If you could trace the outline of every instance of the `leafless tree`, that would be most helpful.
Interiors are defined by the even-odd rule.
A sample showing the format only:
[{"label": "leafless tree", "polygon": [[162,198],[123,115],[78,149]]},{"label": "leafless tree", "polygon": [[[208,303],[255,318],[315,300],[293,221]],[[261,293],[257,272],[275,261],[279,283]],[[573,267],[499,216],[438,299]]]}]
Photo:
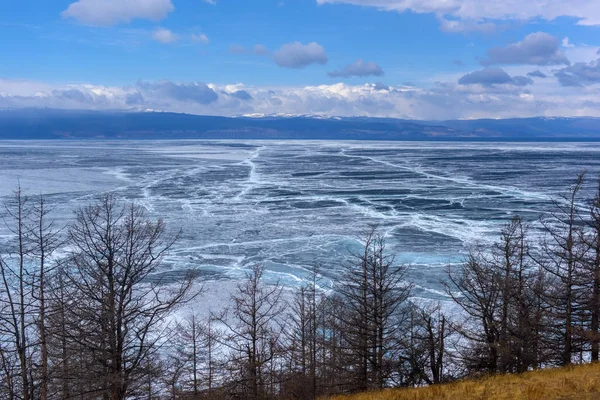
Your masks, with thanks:
[{"label": "leafless tree", "polygon": [[545,276],[529,256],[529,247],[526,237],[526,230],[520,217],[516,217],[503,228],[499,239],[487,253],[482,247],[472,249],[461,269],[449,268],[447,272],[448,280],[445,285],[447,293],[462,310],[466,318],[461,324],[454,323],[455,327],[467,340],[468,345],[462,347],[462,356],[468,370],[491,373],[502,372],[522,372],[530,368],[535,368],[546,358],[542,356],[542,338],[546,333],[547,315],[548,308],[544,298],[547,290]]},{"label": "leafless tree", "polygon": [[37,321],[39,348],[39,381],[40,391],[39,395],[41,400],[46,400],[50,397],[49,388],[50,381],[49,360],[48,302],[47,304],[48,291],[52,288],[47,279],[55,272],[56,265],[52,260],[52,254],[64,243],[61,234],[61,230],[56,228],[54,222],[47,217],[51,211],[44,197],[40,196],[32,207],[33,221],[34,225],[30,228],[30,235],[33,243],[32,250],[32,255],[36,263],[33,273],[34,277],[33,281],[32,294],[37,303]]},{"label": "leafless tree", "polygon": [[424,384],[436,384],[441,383],[449,379],[450,357],[450,352],[447,347],[447,343],[453,338],[454,332],[447,316],[442,312],[440,304],[421,304],[411,303],[409,325],[405,334],[398,338],[402,346],[400,357],[402,362],[399,376],[400,380],[399,385],[418,386]]},{"label": "leafless tree", "polygon": [[219,332],[212,327],[214,323],[210,317],[203,321],[197,313],[193,311],[181,318],[175,327],[169,350],[169,356],[177,360],[182,366],[179,383],[185,393],[193,397],[199,397],[202,393],[210,399],[219,380],[216,374],[219,374],[220,346],[216,336]]},{"label": "leafless tree", "polygon": [[253,266],[248,273],[245,280],[237,285],[236,291],[231,295],[232,306],[215,316],[215,321],[224,326],[218,340],[228,351],[230,356],[227,362],[232,377],[229,381],[232,398],[254,400],[263,400],[269,398],[273,393],[274,364],[281,353],[280,341],[283,329],[280,323],[283,310],[283,304],[281,300],[282,288],[278,283],[267,285],[263,283],[264,267],[260,266]]},{"label": "leafless tree", "polygon": [[320,378],[318,368],[322,361],[318,357],[321,353],[321,346],[323,342],[319,340],[320,332],[323,328],[319,323],[324,306],[325,294],[318,291],[319,275],[319,270],[317,266],[313,267],[308,281],[297,289],[290,305],[290,310],[286,332],[287,350],[290,366],[285,389],[296,399],[314,399],[317,395]]},{"label": "leafless tree", "polygon": [[597,182],[598,186],[597,191],[595,196],[589,205],[589,216],[585,221],[587,226],[587,231],[581,233],[581,240],[588,249],[583,261],[583,274],[582,285],[584,290],[582,307],[589,320],[589,324],[588,328],[584,330],[584,336],[590,343],[590,349],[591,361],[595,362],[599,360],[600,348],[600,177]]},{"label": "leafless tree", "polygon": [[406,315],[403,311],[412,286],[405,282],[407,267],[394,265],[394,258],[386,253],[385,239],[373,229],[365,236],[363,252],[354,256],[354,263],[348,266],[347,271],[338,285],[337,292],[345,305],[346,311],[342,313],[343,323],[342,330],[352,361],[347,364],[354,376],[355,390],[362,390],[385,387],[393,370],[392,363],[395,358],[395,338],[401,331]]},{"label": "leafless tree", "polygon": [[539,261],[540,265],[545,269],[552,280],[551,290],[546,291],[549,303],[553,306],[554,326],[554,333],[561,341],[557,344],[560,355],[560,365],[566,365],[570,364],[576,351],[577,331],[577,316],[580,310],[582,300],[581,279],[582,264],[586,250],[579,239],[583,234],[581,220],[578,207],[578,195],[584,183],[584,175],[582,172],[577,178],[567,193],[561,196],[560,200],[555,203],[556,210],[545,216],[541,221],[549,238],[543,244],[543,253]]},{"label": "leafless tree", "polygon": [[[9,250],[11,255],[0,259],[0,273],[2,280],[2,291],[0,299],[0,333],[2,337],[2,358],[6,383],[8,390],[8,397],[26,400],[33,399],[33,383],[31,377],[32,359],[32,330],[34,326],[35,302],[31,295],[32,277],[27,268],[28,260],[31,254],[28,222],[32,212],[29,201],[18,186],[10,203],[6,208],[7,218],[4,223],[15,238],[14,247]],[[13,375],[18,370],[18,377]]]},{"label": "leafless tree", "polygon": [[65,306],[67,327],[66,331],[68,346],[78,351],[78,368],[70,367],[75,380],[87,382],[83,391],[77,394],[90,399],[99,397],[112,400],[121,400],[138,391],[145,381],[146,363],[152,358],[164,340],[165,318],[174,308],[193,297],[191,290],[194,274],[190,275],[178,283],[165,282],[154,274],[159,271],[163,256],[171,247],[176,237],[166,236],[164,221],[152,222],[146,217],[142,208],[133,204],[121,206],[113,195],[106,195],[94,204],[77,210],[76,219],[68,231],[69,244],[73,249],[68,266],[64,271],[69,293]]},{"label": "leafless tree", "polygon": [[465,320],[456,328],[467,340],[468,344],[460,349],[464,360],[469,370],[484,371],[492,373],[496,372],[498,364],[499,321],[501,288],[497,283],[501,280],[498,271],[487,268],[482,255],[476,250],[471,250],[465,263],[458,269],[448,267],[447,271],[448,281],[446,285],[446,292],[465,314]]},{"label": "leafless tree", "polygon": [[46,293],[48,289],[47,276],[52,272],[54,265],[50,260],[53,253],[60,244],[59,230],[55,229],[53,222],[47,217],[50,211],[43,196],[32,199],[25,196],[22,189],[18,187],[11,201],[6,207],[5,225],[13,235],[14,241],[6,257],[0,259],[0,274],[2,278],[2,291],[0,295],[0,333],[4,336],[5,342],[1,349],[4,372],[9,373],[11,363],[18,360],[19,382],[18,388],[12,376],[6,376],[5,380],[11,391],[10,396],[26,399],[38,398],[48,400],[49,373],[47,331],[46,325],[47,319]]}]

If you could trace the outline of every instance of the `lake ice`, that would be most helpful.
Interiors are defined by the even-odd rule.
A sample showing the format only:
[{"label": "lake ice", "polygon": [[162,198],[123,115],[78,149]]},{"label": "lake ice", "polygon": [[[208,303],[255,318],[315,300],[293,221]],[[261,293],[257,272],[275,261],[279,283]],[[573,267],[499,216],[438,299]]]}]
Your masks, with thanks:
[{"label": "lake ice", "polygon": [[[118,197],[141,204],[152,217],[163,217],[171,230],[182,229],[182,236],[165,261],[164,272],[175,279],[183,269],[201,269],[203,278],[215,287],[231,287],[230,282],[243,276],[248,266],[259,262],[267,267],[267,280],[279,280],[288,287],[297,286],[307,275],[312,264],[320,264],[324,277],[322,286],[330,286],[332,278],[340,275],[352,249],[359,249],[361,236],[373,223],[386,235],[389,252],[396,255],[396,262],[410,265],[410,278],[416,285],[415,295],[430,298],[441,298],[440,283],[445,266],[460,263],[469,244],[494,240],[501,226],[517,213],[534,224],[540,214],[552,208],[552,197],[566,190],[579,171],[587,170],[590,180],[600,175],[600,143],[492,143],[257,141],[1,141],[0,146],[0,200],[6,201],[19,182],[28,194],[44,194],[55,207],[54,218],[64,225],[72,218],[74,209],[91,202],[98,195],[112,190]],[[211,301],[229,295],[224,291],[213,292]],[[3,225],[0,229],[0,240],[8,240],[8,231]]]}]

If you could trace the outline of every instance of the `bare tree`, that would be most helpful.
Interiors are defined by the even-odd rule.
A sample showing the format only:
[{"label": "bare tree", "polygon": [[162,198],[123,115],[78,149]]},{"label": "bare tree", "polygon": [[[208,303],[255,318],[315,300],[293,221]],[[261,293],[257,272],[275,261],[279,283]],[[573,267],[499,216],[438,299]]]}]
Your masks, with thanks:
[{"label": "bare tree", "polygon": [[577,316],[581,303],[580,279],[585,249],[579,239],[582,235],[582,228],[581,219],[577,205],[578,195],[583,185],[585,175],[581,173],[577,178],[567,193],[561,196],[560,200],[555,203],[556,210],[550,213],[541,220],[549,239],[543,243],[543,254],[539,262],[548,273],[552,281],[552,290],[546,292],[549,301],[553,307],[554,318],[556,322],[553,326],[556,334],[560,339],[560,365],[567,365],[571,363],[576,349],[575,345],[577,329]]},{"label": "bare tree", "polygon": [[522,372],[538,366],[545,358],[542,354],[542,336],[546,334],[548,307],[544,299],[547,288],[545,276],[529,256],[529,246],[526,239],[526,230],[520,217],[515,217],[502,228],[499,240],[494,244],[489,252],[485,252],[481,247],[472,249],[467,260],[460,269],[448,268],[447,275],[449,281],[445,283],[447,293],[463,311],[467,319],[454,327],[469,342],[466,347],[462,346],[462,356],[467,369],[473,372]]},{"label": "bare tree", "polygon": [[[0,258],[0,272],[3,290],[0,297],[0,333],[2,337],[2,358],[6,382],[10,392],[9,397],[27,400],[32,399],[34,395],[34,384],[32,380],[32,364],[34,336],[34,316],[37,310],[35,301],[31,293],[33,279],[30,263],[31,252],[30,233],[28,224],[30,220],[32,211],[29,201],[19,186],[15,192],[10,204],[6,206],[6,213],[8,218],[5,223],[10,232],[14,235],[15,240],[13,248],[9,250],[12,255],[7,258]],[[18,383],[13,374],[18,370]]]},{"label": "bare tree", "polygon": [[403,308],[413,286],[405,282],[407,267],[394,265],[394,257],[386,254],[385,239],[373,229],[365,237],[363,253],[355,255],[355,262],[349,266],[337,289],[347,311],[342,314],[344,327],[341,332],[345,337],[353,363],[349,365],[355,375],[353,379],[356,385],[356,390],[385,387],[393,369],[391,364],[395,358],[395,337],[401,330],[404,317]]},{"label": "bare tree", "polygon": [[161,260],[176,238],[166,236],[164,221],[151,222],[147,219],[141,207],[134,205],[120,206],[113,195],[106,195],[96,203],[76,211],[76,220],[69,230],[69,244],[73,249],[69,262],[69,268],[64,270],[69,289],[68,303],[64,305],[68,314],[66,321],[69,346],[80,351],[78,374],[75,379],[86,381],[85,392],[80,394],[88,398],[100,397],[112,400],[122,400],[143,386],[146,362],[151,359],[164,339],[164,319],[174,307],[190,299],[190,291],[194,276],[190,275],[178,283],[165,282],[155,276],[161,265]]},{"label": "bare tree", "polygon": [[340,295],[334,294],[323,298],[321,306],[321,311],[318,315],[317,322],[318,329],[317,334],[317,344],[319,351],[316,357],[319,377],[320,389],[323,394],[332,394],[341,393],[353,390],[356,385],[353,380],[354,372],[348,370],[347,362],[350,361],[353,366],[356,362],[351,359],[351,348],[350,344],[346,342],[344,331],[346,327],[345,321],[349,320],[344,316],[348,311],[343,299]]},{"label": "bare tree", "polygon": [[480,252],[472,249],[466,261],[459,270],[448,266],[447,272],[448,280],[445,284],[447,293],[462,310],[465,316],[465,321],[459,325],[455,325],[458,332],[468,340],[467,345],[461,347],[462,357],[468,369],[472,371],[485,371],[493,374],[498,370],[500,331],[500,315],[502,307],[501,297],[502,285],[497,284],[502,281],[500,271],[490,267]]},{"label": "bare tree", "polygon": [[412,385],[429,384],[438,384],[443,382],[447,379],[450,355],[447,344],[454,332],[447,316],[442,312],[440,304],[411,304],[411,325],[410,334],[403,340],[404,348],[402,354],[408,355],[401,357],[406,360],[409,367],[408,379],[407,383]]},{"label": "bare tree", "polygon": [[195,398],[202,394],[212,398],[217,380],[220,346],[217,339],[218,330],[214,330],[212,319],[203,320],[193,311],[180,319],[175,327],[175,333],[170,341],[169,352],[170,357],[175,358],[181,365],[180,384],[184,392]]},{"label": "bare tree", "polygon": [[39,344],[39,373],[40,399],[45,400],[49,399],[49,386],[50,382],[49,367],[49,357],[48,306],[47,301],[48,291],[51,287],[47,279],[57,267],[51,260],[53,253],[63,243],[60,230],[56,228],[54,222],[47,217],[52,209],[48,207],[44,197],[40,195],[32,210],[34,226],[30,229],[33,244],[32,253],[38,267],[33,271],[34,277],[33,281],[34,285],[32,294],[36,301],[38,310],[37,321]]},{"label": "bare tree", "polygon": [[584,332],[584,336],[590,343],[590,349],[591,361],[595,362],[599,360],[600,348],[600,177],[597,182],[598,186],[597,191],[595,196],[589,205],[589,218],[586,220],[588,231],[581,234],[581,241],[587,246],[588,251],[583,260],[583,279],[582,286],[584,287],[583,302],[583,308],[586,314],[589,315],[589,326]]},{"label": "bare tree", "polygon": [[280,322],[283,305],[281,300],[282,288],[279,284],[267,285],[262,282],[265,269],[261,266],[255,266],[250,269],[245,280],[237,285],[236,292],[230,297],[233,305],[213,318],[224,327],[223,331],[219,336],[219,341],[225,348],[229,349],[230,358],[227,362],[232,376],[230,380],[231,394],[234,398],[253,400],[262,400],[268,398],[272,393],[273,366],[281,351],[280,340],[282,329]]},{"label": "bare tree", "polygon": [[71,316],[69,312],[74,297],[70,295],[65,269],[65,265],[60,263],[50,276],[48,283],[50,287],[48,294],[47,314],[48,318],[46,323],[49,361],[52,366],[51,372],[52,378],[51,383],[53,388],[53,392],[60,394],[59,398],[63,400],[71,399],[71,393],[76,391],[72,390],[74,383],[72,377],[77,368],[77,351],[69,340],[69,324],[66,320]]},{"label": "bare tree", "polygon": [[325,299],[325,294],[318,292],[319,270],[317,266],[313,266],[309,280],[297,289],[291,302],[286,335],[287,346],[290,368],[290,375],[286,387],[291,396],[298,399],[312,399],[317,396],[319,383],[318,369],[320,350],[319,330],[323,328],[319,324]]}]

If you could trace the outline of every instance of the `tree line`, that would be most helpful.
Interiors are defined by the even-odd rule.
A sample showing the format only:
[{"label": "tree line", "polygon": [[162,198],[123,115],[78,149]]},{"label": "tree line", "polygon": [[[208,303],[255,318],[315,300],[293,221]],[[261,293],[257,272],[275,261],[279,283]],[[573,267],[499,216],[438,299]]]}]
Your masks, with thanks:
[{"label": "tree line", "polygon": [[507,222],[494,245],[473,245],[461,267],[448,267],[443,282],[449,301],[438,303],[413,297],[407,266],[397,264],[386,247],[385,238],[373,228],[363,237],[362,251],[350,255],[331,292],[321,289],[321,269],[315,265],[302,286],[292,290],[275,283],[266,284],[264,266],[252,266],[244,279],[239,281],[224,309],[204,316],[192,310],[202,300],[201,279],[194,270],[175,280],[163,274],[165,257],[179,236],[168,232],[162,220],[152,220],[136,204],[123,204],[110,194],[76,211],[74,221],[64,228],[55,225],[44,197],[26,197],[19,187],[5,207],[4,221],[11,234],[0,259],[0,397],[11,400],[234,399],[264,400],[291,399],[313,399],[334,394],[441,383],[469,376],[498,373],[516,373],[539,368],[598,361],[600,354],[600,180],[594,199],[581,198],[586,181],[582,173],[564,195],[556,198],[554,210],[540,217],[541,236],[517,215]]}]

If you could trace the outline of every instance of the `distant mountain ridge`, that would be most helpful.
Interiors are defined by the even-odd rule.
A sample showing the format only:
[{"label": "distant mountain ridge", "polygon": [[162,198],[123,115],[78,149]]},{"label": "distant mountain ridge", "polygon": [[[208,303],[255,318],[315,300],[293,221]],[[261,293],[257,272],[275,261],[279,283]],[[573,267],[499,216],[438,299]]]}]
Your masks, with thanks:
[{"label": "distant mountain ridge", "polygon": [[0,110],[0,139],[275,139],[308,140],[439,140],[520,141],[600,141],[600,118],[587,117],[496,119],[433,121],[410,120],[387,118],[354,117],[282,116],[257,115],[238,117],[203,116],[165,112],[96,111],[45,109],[18,109],[14,110]]}]

